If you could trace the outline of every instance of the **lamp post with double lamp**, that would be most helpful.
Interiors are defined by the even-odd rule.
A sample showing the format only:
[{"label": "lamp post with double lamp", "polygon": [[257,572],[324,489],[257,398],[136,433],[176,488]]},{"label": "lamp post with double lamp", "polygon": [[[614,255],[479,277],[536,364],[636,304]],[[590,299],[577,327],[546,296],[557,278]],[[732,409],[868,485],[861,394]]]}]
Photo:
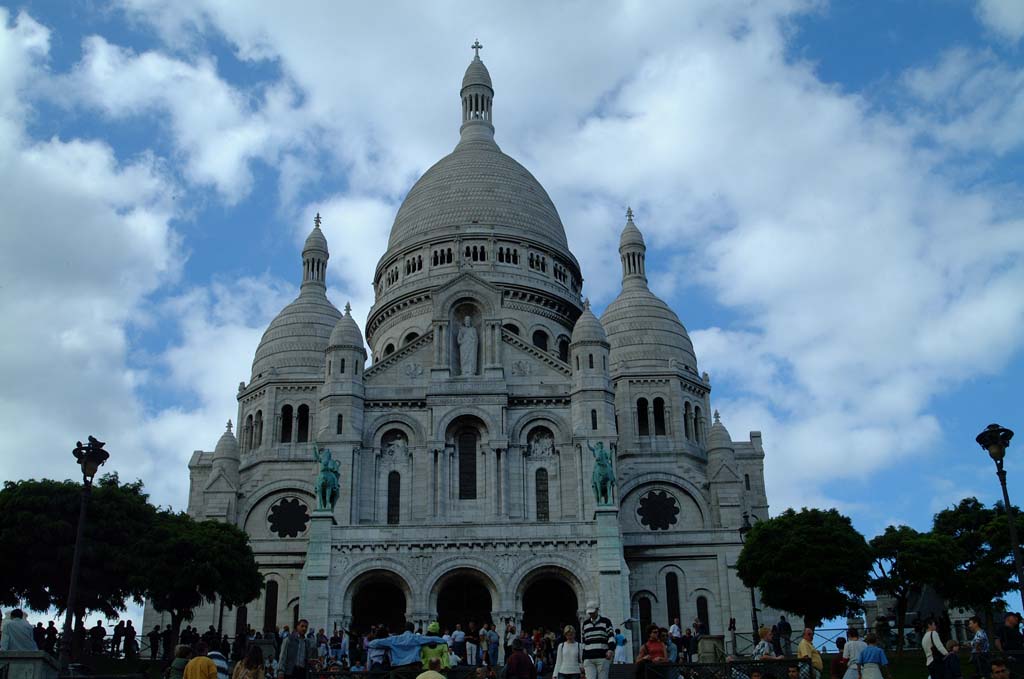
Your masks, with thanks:
[{"label": "lamp post with double lamp", "polygon": [[77,528],[63,632],[60,647],[60,665],[62,673],[66,673],[71,657],[72,636],[73,632],[72,623],[77,601],[77,585],[84,539],[84,529],[88,503],[94,478],[99,468],[109,457],[109,453],[102,448],[106,444],[89,435],[86,445],[79,441],[72,452],[81,467],[83,478],[83,486],[81,494],[80,510]]},{"label": "lamp post with double lamp", "polygon": [[1021,592],[1022,604],[1024,604],[1024,574],[1022,574],[1022,563],[1015,521],[1015,514],[1008,495],[1006,480],[1006,473],[1003,462],[1006,453],[1006,449],[1015,432],[996,424],[990,424],[976,438],[977,443],[986,451],[995,463],[1003,497],[1004,505],[1007,515],[1011,545],[1018,588]]},{"label": "lamp post with double lamp", "polygon": [[[750,596],[751,614],[752,636],[752,645],[758,644],[759,623],[758,622],[754,587],[749,587]],[[741,544],[745,542],[746,537],[753,527],[750,520],[750,515],[747,511],[742,513],[743,523],[739,529]]]}]

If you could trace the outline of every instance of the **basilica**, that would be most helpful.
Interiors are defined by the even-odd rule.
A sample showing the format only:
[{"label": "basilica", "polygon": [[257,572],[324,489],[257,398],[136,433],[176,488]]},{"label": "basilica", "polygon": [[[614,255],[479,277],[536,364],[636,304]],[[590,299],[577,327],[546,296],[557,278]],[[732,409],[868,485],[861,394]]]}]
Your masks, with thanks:
[{"label": "basilica", "polygon": [[[580,620],[589,600],[633,637],[646,623],[701,620],[713,634],[724,634],[730,619],[750,620],[752,597],[731,568],[739,554],[744,516],[767,518],[761,433],[735,442],[710,404],[710,375],[701,372],[687,331],[675,312],[647,286],[645,240],[630,210],[619,240],[621,291],[598,318],[583,295],[583,276],[553,202],[529,171],[501,150],[495,140],[494,86],[478,51],[462,78],[459,142],[414,184],[395,216],[387,248],[373,274],[375,301],[362,330],[347,305],[341,312],[326,295],[329,248],[318,217],[302,249],[300,294],[269,324],[255,353],[250,378],[238,385],[236,427],[230,421],[211,452],[196,450],[189,463],[191,516],[233,523],[247,532],[267,584],[259,599],[233,611],[208,605],[192,624],[222,626],[227,635],[249,627],[270,630],[306,617],[314,628],[365,630],[371,624],[489,622],[551,628]],[[337,491],[326,504],[313,485],[328,450],[338,475]],[[170,617],[147,607],[145,627],[166,622]]]}]

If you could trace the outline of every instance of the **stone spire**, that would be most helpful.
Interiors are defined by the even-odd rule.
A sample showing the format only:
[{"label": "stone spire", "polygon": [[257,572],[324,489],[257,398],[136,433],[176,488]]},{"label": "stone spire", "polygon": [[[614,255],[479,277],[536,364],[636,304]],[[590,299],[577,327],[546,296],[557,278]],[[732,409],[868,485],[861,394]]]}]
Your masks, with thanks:
[{"label": "stone spire", "polygon": [[646,248],[642,234],[633,221],[633,212],[631,207],[627,207],[626,217],[627,221],[620,237],[619,250],[622,264],[623,286],[630,284],[641,284],[646,286],[645,259]]},{"label": "stone spire", "polygon": [[477,39],[471,47],[475,51],[475,55],[465,73],[460,94],[462,103],[462,123],[461,132],[464,139],[468,136],[476,137],[481,135],[493,138],[493,121],[492,104],[494,93],[491,79],[488,70],[480,58],[479,52],[483,47]]},{"label": "stone spire", "polygon": [[326,270],[329,253],[326,239],[321,230],[321,218],[318,211],[314,219],[314,226],[305,242],[302,253],[303,269],[302,290],[326,290]]}]

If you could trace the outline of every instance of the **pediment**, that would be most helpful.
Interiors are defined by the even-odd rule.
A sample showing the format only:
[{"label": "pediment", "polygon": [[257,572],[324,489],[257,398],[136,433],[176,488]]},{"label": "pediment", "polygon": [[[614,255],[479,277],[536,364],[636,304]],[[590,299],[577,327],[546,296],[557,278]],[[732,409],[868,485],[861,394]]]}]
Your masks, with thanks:
[{"label": "pediment", "polygon": [[709,480],[712,482],[722,483],[739,482],[739,475],[732,467],[726,464],[721,464],[711,475]]},{"label": "pediment", "polygon": [[228,492],[233,493],[237,490],[235,486],[220,469],[215,469],[211,474],[204,487],[204,492]]},{"label": "pediment", "polygon": [[429,381],[430,370],[433,365],[433,332],[429,332],[418,338],[389,356],[381,360],[365,372],[364,379],[367,386],[384,384],[405,386],[424,385]]},{"label": "pediment", "polygon": [[436,319],[446,319],[450,309],[460,298],[465,297],[471,298],[481,306],[484,317],[493,317],[499,314],[502,295],[501,290],[497,287],[471,272],[465,271],[441,286],[432,294],[433,304],[433,312]]},{"label": "pediment", "polygon": [[502,355],[506,379],[514,382],[519,378],[528,378],[533,381],[539,376],[545,376],[565,380],[571,379],[572,375],[570,366],[549,353],[541,350],[528,343],[519,336],[502,329],[503,351]]}]

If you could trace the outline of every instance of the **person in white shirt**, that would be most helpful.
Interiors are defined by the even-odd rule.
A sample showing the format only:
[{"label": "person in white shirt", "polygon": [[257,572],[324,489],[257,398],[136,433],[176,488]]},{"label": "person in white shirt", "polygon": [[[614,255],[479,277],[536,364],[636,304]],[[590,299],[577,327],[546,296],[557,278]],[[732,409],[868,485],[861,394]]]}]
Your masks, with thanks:
[{"label": "person in white shirt", "polygon": [[575,638],[575,629],[571,626],[566,626],[563,631],[565,639],[557,648],[555,664],[553,669],[554,679],[579,679],[582,671],[582,648]]},{"label": "person in white shirt", "polygon": [[937,622],[933,619],[929,619],[926,623],[926,630],[923,635],[922,642],[922,647],[925,653],[926,665],[931,679],[943,679],[944,675],[944,668],[943,659],[946,655],[946,651],[943,643],[937,631]]},{"label": "person in white shirt", "polygon": [[669,629],[669,637],[672,643],[676,645],[680,655],[683,655],[683,641],[682,639],[683,635],[680,623],[680,618],[676,617]]},{"label": "person in white shirt", "polygon": [[846,669],[842,679],[859,679],[859,672],[857,664],[860,654],[868,645],[860,639],[858,630],[851,627],[848,631],[848,640],[844,646],[842,656],[845,662]]}]

